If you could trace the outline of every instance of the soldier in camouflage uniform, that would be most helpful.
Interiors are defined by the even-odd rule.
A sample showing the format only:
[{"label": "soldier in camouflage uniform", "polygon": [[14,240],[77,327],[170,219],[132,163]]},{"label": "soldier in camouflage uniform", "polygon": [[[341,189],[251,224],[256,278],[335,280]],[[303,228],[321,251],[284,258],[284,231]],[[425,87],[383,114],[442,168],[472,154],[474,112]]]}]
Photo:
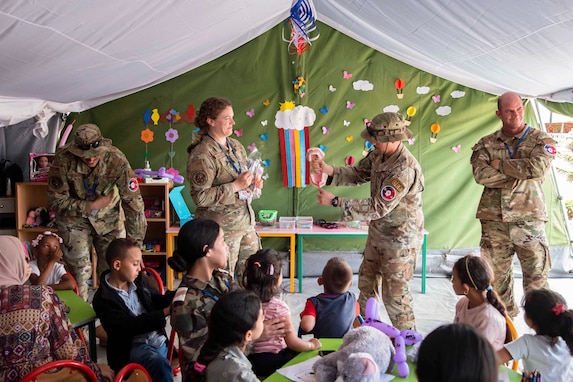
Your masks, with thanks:
[{"label": "soldier in camouflage uniform", "polygon": [[171,310],[171,326],[177,331],[183,357],[182,370],[184,382],[191,373],[190,367],[199,354],[199,350],[207,338],[208,330],[208,316],[216,301],[224,294],[231,290],[233,283],[232,274],[220,268],[226,266],[228,259],[228,248],[224,240],[224,234],[217,223],[211,220],[197,218],[184,224],[177,237],[177,247],[169,261],[169,265],[177,271],[185,273],[173,300]]},{"label": "soldier in camouflage uniform", "polygon": [[519,95],[510,92],[499,96],[496,114],[502,122],[502,128],[494,133],[484,137],[472,148],[473,152],[471,160],[475,181],[484,186],[476,216],[482,223],[481,254],[492,266],[495,276],[493,286],[500,295],[511,317],[517,316],[519,309],[514,300],[513,287],[513,257],[516,252],[523,271],[523,287],[525,291],[531,288],[547,287],[547,279],[551,264],[550,252],[544,230],[544,226],[547,219],[544,195],[542,187],[544,177],[556,154],[555,141],[548,135],[523,123],[524,107]]},{"label": "soldier in camouflage uniform", "polygon": [[[135,175],[125,155],[111,144],[111,140],[104,138],[96,124],[85,124],[78,127],[74,141],[57,150],[49,172],[48,197],[50,208],[55,210],[58,233],[63,239],[63,259],[78,283],[80,294],[85,299],[89,298],[87,282],[91,277],[91,249],[93,243],[98,257],[97,268],[98,274],[107,269],[105,253],[110,242],[118,238],[128,236],[141,244],[146,233],[147,222],[144,213],[144,206]],[[125,221],[120,218],[120,209],[124,209]]]},{"label": "soldier in camouflage uniform", "polygon": [[393,325],[401,330],[415,328],[415,321],[412,298],[409,285],[412,278],[418,252],[422,243],[424,222],[421,194],[424,188],[424,180],[420,165],[414,157],[401,142],[413,136],[403,117],[397,113],[385,113],[375,116],[360,136],[374,145],[375,149],[371,152],[354,167],[335,167],[328,165],[318,158],[313,160],[313,169],[315,173],[325,173],[329,176],[327,185],[352,186],[370,181],[371,197],[364,199],[338,197],[320,188],[318,198],[320,204],[342,208],[342,220],[370,220],[368,237],[362,263],[359,270],[358,287],[360,291],[359,303],[364,316],[366,300],[371,297],[380,300],[379,290],[381,285],[381,297]]},{"label": "soldier in camouflage uniform", "polygon": [[240,142],[229,137],[233,132],[234,116],[231,104],[228,100],[220,98],[209,98],[203,102],[195,119],[195,125],[200,128],[198,135],[194,136],[195,140],[188,148],[187,178],[190,184],[190,193],[197,207],[195,215],[202,218],[216,220],[221,226],[225,234],[225,239],[229,247],[229,270],[240,281],[242,276],[246,259],[260,248],[260,240],[254,228],[255,218],[249,194],[245,191],[251,184],[253,177],[247,166],[247,154]]}]

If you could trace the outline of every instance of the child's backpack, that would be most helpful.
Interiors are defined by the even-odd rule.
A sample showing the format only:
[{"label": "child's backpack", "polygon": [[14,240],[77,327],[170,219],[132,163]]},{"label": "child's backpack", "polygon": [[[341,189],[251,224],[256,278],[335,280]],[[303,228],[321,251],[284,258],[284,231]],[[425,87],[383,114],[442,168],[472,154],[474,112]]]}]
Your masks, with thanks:
[{"label": "child's backpack", "polygon": [[6,159],[2,159],[0,162],[0,197],[7,196],[7,190],[8,179],[10,182],[10,194],[15,196],[15,192],[16,182],[23,182],[23,172],[20,166]]}]

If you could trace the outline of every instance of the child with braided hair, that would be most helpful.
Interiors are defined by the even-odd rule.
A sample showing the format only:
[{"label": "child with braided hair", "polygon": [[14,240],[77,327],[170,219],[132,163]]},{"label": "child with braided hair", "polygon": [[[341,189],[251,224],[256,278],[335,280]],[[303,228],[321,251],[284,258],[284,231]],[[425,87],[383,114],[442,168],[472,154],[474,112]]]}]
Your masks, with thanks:
[{"label": "child with braided hair", "polygon": [[573,381],[573,310],[567,309],[566,302],[562,295],[549,289],[541,288],[528,290],[523,297],[524,318],[527,325],[534,330],[536,334],[525,334],[510,343],[504,345],[503,349],[496,351],[499,364],[513,360],[523,360],[524,370],[539,372],[544,381]]},{"label": "child with braided hair", "polygon": [[252,365],[252,369],[260,379],[264,379],[293,358],[300,352],[318,349],[322,346],[319,340],[315,338],[306,341],[298,337],[292,326],[290,309],[286,303],[276,297],[283,279],[282,274],[283,257],[273,249],[261,249],[247,259],[243,284],[247,290],[251,290],[257,294],[262,302],[265,320],[281,317],[287,317],[289,330],[285,337],[275,337],[268,339],[260,339],[254,342],[252,350],[248,357]]},{"label": "child with braided hair", "polygon": [[64,266],[60,261],[63,255],[61,247],[63,240],[55,233],[50,231],[46,231],[37,236],[31,243],[32,254],[34,259],[29,264],[32,270],[29,278],[31,285],[47,285],[51,287],[55,290],[73,290],[75,285],[73,279],[67,272]]},{"label": "child with braided hair", "polygon": [[491,285],[493,278],[493,272],[487,263],[479,257],[468,254],[454,263],[451,282],[456,295],[463,295],[456,305],[454,323],[463,323],[472,326],[490,342],[496,351],[502,348],[505,341],[507,332],[506,323],[506,309],[498,295]]}]

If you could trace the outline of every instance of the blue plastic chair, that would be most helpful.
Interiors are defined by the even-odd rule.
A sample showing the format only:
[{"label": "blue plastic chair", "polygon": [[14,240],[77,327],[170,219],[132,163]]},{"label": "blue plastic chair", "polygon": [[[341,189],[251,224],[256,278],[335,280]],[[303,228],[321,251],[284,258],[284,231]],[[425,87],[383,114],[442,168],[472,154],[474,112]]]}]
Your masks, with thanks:
[{"label": "blue plastic chair", "polygon": [[180,227],[184,225],[188,221],[192,220],[194,216],[190,211],[181,193],[185,186],[177,186],[172,189],[169,194],[169,198],[173,207],[179,218],[180,222]]}]

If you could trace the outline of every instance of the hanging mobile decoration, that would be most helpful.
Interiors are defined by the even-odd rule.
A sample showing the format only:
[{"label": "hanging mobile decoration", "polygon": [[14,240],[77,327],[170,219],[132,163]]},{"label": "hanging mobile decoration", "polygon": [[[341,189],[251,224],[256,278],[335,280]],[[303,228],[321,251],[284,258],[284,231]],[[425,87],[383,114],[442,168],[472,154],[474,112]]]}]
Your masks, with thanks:
[{"label": "hanging mobile decoration", "polygon": [[[290,54],[295,54],[300,55],[305,51],[309,49],[313,41],[319,38],[320,34],[314,14],[315,12],[310,0],[294,0],[291,9],[291,14],[289,19],[285,23],[282,30],[282,39],[289,44],[288,49]],[[290,30],[290,38],[285,37],[285,30]]]},{"label": "hanging mobile decoration", "polygon": [[437,140],[437,136],[440,131],[441,131],[441,127],[439,124],[435,123],[433,123],[430,128],[431,132],[430,142],[434,144]]},{"label": "hanging mobile decoration", "polygon": [[305,96],[306,92],[306,82],[302,76],[298,76],[294,82],[293,80],[294,88],[294,92],[299,98],[303,98]]},{"label": "hanging mobile decoration", "polygon": [[405,85],[405,81],[404,80],[399,78],[399,79],[396,80],[394,85],[397,91],[397,97],[398,99],[402,99],[403,97],[403,89]]}]

